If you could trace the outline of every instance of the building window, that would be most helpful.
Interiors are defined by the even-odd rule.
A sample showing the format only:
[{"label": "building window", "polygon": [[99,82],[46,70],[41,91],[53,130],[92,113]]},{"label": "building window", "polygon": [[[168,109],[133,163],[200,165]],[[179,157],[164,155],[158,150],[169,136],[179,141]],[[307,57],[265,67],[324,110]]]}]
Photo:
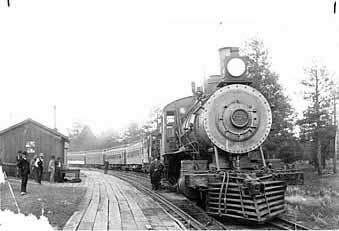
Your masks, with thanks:
[{"label": "building window", "polygon": [[33,141],[26,141],[26,145],[25,145],[27,153],[32,154],[30,153],[35,153],[35,142]]}]

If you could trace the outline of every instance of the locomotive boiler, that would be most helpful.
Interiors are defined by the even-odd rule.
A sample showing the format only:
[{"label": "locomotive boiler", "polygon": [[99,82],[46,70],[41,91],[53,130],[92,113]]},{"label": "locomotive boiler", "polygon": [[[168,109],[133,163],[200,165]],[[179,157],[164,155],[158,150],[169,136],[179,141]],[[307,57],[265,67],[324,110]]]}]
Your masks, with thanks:
[{"label": "locomotive boiler", "polygon": [[296,171],[274,170],[267,168],[265,159],[261,146],[269,134],[272,122],[272,115],[270,105],[262,94],[251,86],[251,80],[248,65],[248,58],[239,55],[239,49],[234,47],[219,48],[221,74],[210,77],[204,84],[204,88],[197,88],[192,84],[193,95],[170,103],[163,109],[161,154],[165,165],[165,175],[169,182],[177,185],[180,191],[190,198],[199,198],[204,201],[205,207],[208,213],[215,216],[237,218],[261,223],[273,218],[285,211],[284,195],[286,187],[286,178],[297,183],[302,182],[302,174]]}]

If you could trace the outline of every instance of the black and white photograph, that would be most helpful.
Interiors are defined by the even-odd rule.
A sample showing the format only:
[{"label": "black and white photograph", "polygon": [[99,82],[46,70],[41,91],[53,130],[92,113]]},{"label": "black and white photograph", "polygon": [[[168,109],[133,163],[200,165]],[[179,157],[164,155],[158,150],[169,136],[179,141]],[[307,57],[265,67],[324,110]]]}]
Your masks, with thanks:
[{"label": "black and white photograph", "polygon": [[57,0],[0,0],[0,230],[263,230],[339,230],[339,14],[336,0],[254,0]]}]

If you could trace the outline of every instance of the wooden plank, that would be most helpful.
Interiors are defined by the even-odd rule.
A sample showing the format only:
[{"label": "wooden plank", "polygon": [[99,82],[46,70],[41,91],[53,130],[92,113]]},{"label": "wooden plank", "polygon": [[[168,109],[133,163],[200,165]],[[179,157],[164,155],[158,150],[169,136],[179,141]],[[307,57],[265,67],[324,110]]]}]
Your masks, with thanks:
[{"label": "wooden plank", "polygon": [[[266,196],[270,196],[276,194],[278,194],[283,195],[285,192],[285,190],[277,190],[279,191],[274,191],[266,192]],[[238,199],[239,195],[240,194],[235,193],[231,193],[227,192],[227,196],[230,197],[237,197]],[[253,199],[248,195],[242,195],[243,199]],[[210,192],[209,190],[208,195],[219,195],[219,193],[215,192]],[[261,194],[260,195],[256,195],[257,198],[263,197],[265,195]]]},{"label": "wooden plank", "polygon": [[118,201],[114,192],[111,185],[112,184],[109,178],[107,177],[109,176],[105,176],[105,182],[104,180],[106,187],[106,189],[108,194],[108,198],[110,202],[114,203],[118,203]]},{"label": "wooden plank", "polygon": [[[214,196],[216,197],[209,196],[208,199],[208,201],[214,202],[215,201],[219,202],[219,196]],[[236,199],[228,197],[226,197],[226,201],[231,203],[234,202],[239,202],[240,204],[240,199]],[[251,205],[252,206],[254,201],[252,200],[247,200],[243,199],[243,203],[249,205]],[[224,196],[223,194],[220,200],[221,201],[223,202],[224,200]]]},{"label": "wooden plank", "polygon": [[125,230],[135,230],[137,229],[137,225],[135,222],[129,206],[127,201],[119,201],[120,211],[121,217],[122,229]]},{"label": "wooden plank", "polygon": [[[264,197],[263,196],[259,196],[254,199],[250,200],[243,199],[243,201],[245,204],[249,204],[252,205],[254,201],[255,200],[258,204],[266,203],[266,201]],[[280,195],[276,196],[273,196],[267,197],[267,201],[270,202],[275,200],[284,199],[284,195]],[[208,201],[219,201],[219,196],[216,194],[213,195],[215,196],[209,195],[208,197]],[[231,198],[228,194],[226,198],[228,202],[229,201],[232,201],[237,202],[235,201],[240,201],[240,196],[236,198]],[[224,199],[224,193],[221,198],[221,201],[225,200]]]},{"label": "wooden plank", "polygon": [[[226,210],[229,210],[227,209],[235,207],[238,208],[244,208],[247,212],[248,210],[252,211],[255,211],[255,207],[253,206],[248,206],[246,205],[242,206],[241,203],[237,204],[230,203],[226,203]],[[219,204],[218,202],[208,202],[208,204],[214,207],[218,208]],[[224,211],[225,205],[222,200],[220,204],[220,209]]]},{"label": "wooden plank", "polygon": [[128,203],[133,215],[135,221],[138,227],[138,229],[144,230],[151,225],[150,224],[139,206],[135,200],[138,197],[135,197],[135,193],[133,196],[131,193],[132,190],[124,190],[125,194],[124,194],[128,200]]},{"label": "wooden plank", "polygon": [[109,222],[108,229],[111,230],[121,230],[122,228],[121,220],[121,216],[120,211],[119,204],[111,201],[109,203]]},{"label": "wooden plank", "polygon": [[[223,214],[222,212],[221,216],[232,217],[240,219],[244,219],[244,217],[242,216],[230,214]],[[207,213],[210,215],[219,216],[219,213],[218,212],[208,211]],[[250,217],[249,217],[245,219],[253,221],[257,222],[258,220],[258,219]]]},{"label": "wooden plank", "polygon": [[83,199],[80,203],[78,209],[79,210],[75,212],[67,222],[64,227],[63,230],[76,230],[80,223],[82,218],[84,215],[86,210],[90,203],[92,197],[93,191],[93,184],[91,181],[89,184],[88,182],[88,187],[85,195]]},{"label": "wooden plank", "polygon": [[[272,202],[268,202],[270,209],[274,207],[276,205],[282,205],[286,202],[283,200],[279,200]],[[268,209],[268,207],[266,203],[264,203],[260,205],[259,204],[258,208],[260,211],[264,209]]]},{"label": "wooden plank", "polygon": [[118,191],[116,186],[118,183],[120,187],[123,183],[122,181],[112,178],[111,184],[110,185],[114,193],[115,194],[118,201],[118,202],[127,200],[125,198],[124,196],[123,198],[123,196],[119,190]]},{"label": "wooden plank", "polygon": [[97,183],[95,183],[94,188],[92,199],[90,203],[82,220],[81,221],[78,229],[82,230],[87,229],[92,229],[93,227],[99,204],[99,184]]},{"label": "wooden plank", "polygon": [[[254,212],[250,212],[245,210],[244,213],[243,212],[240,208],[240,210],[232,209],[227,209],[227,214],[229,214],[233,212],[234,213],[238,215],[243,216],[243,214],[245,214],[248,216],[258,217],[256,216],[258,215]],[[212,210],[219,211],[218,207],[210,207],[209,205],[209,209],[210,211]],[[223,214],[223,207],[221,207],[221,211]]]},{"label": "wooden plank", "polygon": [[[122,229],[143,229],[141,230],[150,229],[156,230],[159,229],[163,230],[166,229],[178,229],[177,225],[163,210],[155,201],[127,183],[119,180],[112,176],[108,176],[106,179],[112,187],[111,188],[113,192],[117,195],[117,199],[120,206],[121,226]],[[111,226],[108,227],[111,229]]]},{"label": "wooden plank", "polygon": [[[135,220],[133,215],[132,210],[129,205],[129,202],[124,193],[126,191],[126,187],[122,184],[118,186],[120,187],[119,188],[114,185],[114,189],[117,194],[120,194],[118,200],[120,208],[121,214],[122,228],[125,229],[130,230],[134,230],[138,229],[138,226]],[[131,190],[131,188],[127,188],[127,190]]]},{"label": "wooden plank", "polygon": [[93,230],[107,230],[108,228],[108,201],[107,192],[105,187],[104,182],[100,182],[100,203],[99,201],[98,211],[95,220],[93,228]]},{"label": "wooden plank", "polygon": [[109,214],[108,221],[108,229],[111,230],[120,230],[122,229],[121,222],[120,210],[118,202],[110,184],[111,184],[110,180],[106,175],[105,180],[106,188],[108,195],[109,206],[108,211],[108,216]]},{"label": "wooden plank", "polygon": [[76,230],[79,225],[79,221],[80,222],[83,215],[84,214],[79,211],[75,211],[77,212],[74,212],[70,219],[67,222],[63,228],[63,230]]},{"label": "wooden plank", "polygon": [[269,212],[268,208],[260,211],[261,216],[263,216],[267,214],[272,213],[272,211],[277,212],[281,212],[285,211],[285,205],[276,205],[271,207],[270,206],[270,210]]}]

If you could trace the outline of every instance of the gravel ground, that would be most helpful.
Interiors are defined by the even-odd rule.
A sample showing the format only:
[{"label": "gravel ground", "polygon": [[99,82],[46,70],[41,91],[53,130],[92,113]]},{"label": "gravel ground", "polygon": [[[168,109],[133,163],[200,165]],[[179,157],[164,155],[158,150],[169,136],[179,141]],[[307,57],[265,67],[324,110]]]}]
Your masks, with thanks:
[{"label": "gravel ground", "polygon": [[[83,187],[69,187],[62,183],[62,187],[57,184],[51,184],[44,182],[40,185],[30,180],[27,187],[27,194],[23,196],[20,195],[20,181],[11,178],[9,181],[12,187],[21,212],[27,215],[31,213],[39,217],[43,214],[44,216],[48,217],[49,223],[56,229],[61,229],[65,224],[69,218],[77,209],[78,205],[85,194],[87,188]],[[0,195],[1,209],[8,209],[17,212],[14,200],[11,194],[7,183],[0,185]]]},{"label": "gravel ground", "polygon": [[326,229],[330,230],[339,229],[339,174],[335,175],[327,175],[319,177],[312,167],[304,170],[304,175],[305,183],[301,186],[288,186],[286,197],[288,209],[286,216],[303,224],[308,227],[314,229]]}]

